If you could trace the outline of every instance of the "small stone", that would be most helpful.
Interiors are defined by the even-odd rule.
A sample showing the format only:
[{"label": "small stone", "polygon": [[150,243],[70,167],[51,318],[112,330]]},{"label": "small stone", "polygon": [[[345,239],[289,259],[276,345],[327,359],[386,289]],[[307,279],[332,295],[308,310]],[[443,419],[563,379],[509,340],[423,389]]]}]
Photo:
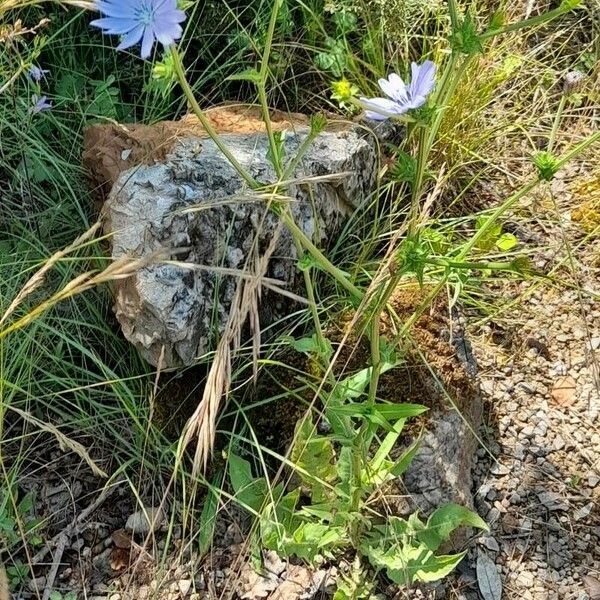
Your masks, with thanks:
[{"label": "small stone", "polygon": [[528,571],[521,571],[518,575],[516,581],[517,585],[524,588],[529,589],[533,587],[534,583],[534,577],[532,573]]},{"label": "small stone", "polygon": [[34,593],[43,592],[46,585],[46,576],[41,576],[36,578],[35,578],[30,581],[27,586],[30,591]]},{"label": "small stone", "polygon": [[151,530],[156,531],[160,526],[164,518],[164,512],[159,508],[149,508],[145,511],[138,511],[130,515],[126,522],[125,529],[130,531],[135,534],[142,536],[148,534]]},{"label": "small stone", "polygon": [[[497,462],[495,462],[490,469],[490,472],[495,475],[500,476],[506,475],[510,473],[510,468]],[[494,498],[487,498],[491,500]]]},{"label": "small stone", "polygon": [[490,536],[481,536],[478,540],[479,544],[480,543],[484,546],[490,551],[499,552],[500,549],[497,541],[494,537]]},{"label": "small stone", "polygon": [[525,383],[527,382],[522,382],[518,384],[518,387],[528,394],[531,395],[535,394],[536,392],[535,384]]},{"label": "small stone", "polygon": [[596,475],[592,474],[588,476],[588,486],[593,488],[600,483],[600,477]]},{"label": "small stone", "polygon": [[600,336],[596,336],[592,337],[590,342],[591,348],[592,350],[596,350],[600,348]]},{"label": "small stone", "polygon": [[179,591],[183,597],[186,597],[189,592],[190,592],[192,585],[192,580],[190,579],[183,579],[178,582]]},{"label": "small stone", "polygon": [[537,494],[539,500],[547,509],[552,511],[556,510],[560,510],[564,511],[568,510],[568,506],[559,493],[555,492],[548,491],[544,491]]},{"label": "small stone", "polygon": [[593,509],[594,505],[591,501],[590,503],[578,509],[573,512],[573,516],[574,520],[578,521],[583,519],[589,516]]}]

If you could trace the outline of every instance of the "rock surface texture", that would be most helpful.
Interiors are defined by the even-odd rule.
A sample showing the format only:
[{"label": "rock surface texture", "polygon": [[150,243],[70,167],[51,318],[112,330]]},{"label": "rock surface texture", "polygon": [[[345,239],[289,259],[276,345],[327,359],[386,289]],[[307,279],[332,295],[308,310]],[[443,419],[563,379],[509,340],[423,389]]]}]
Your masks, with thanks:
[{"label": "rock surface texture", "polygon": [[[140,164],[122,172],[113,184],[103,209],[105,232],[110,235],[112,258],[145,257],[164,249],[170,253],[171,260],[153,263],[116,286],[115,311],[125,335],[151,364],[169,367],[191,364],[199,356],[212,349],[227,320],[233,296],[240,276],[252,276],[254,264],[248,264],[248,258],[262,255],[273,239],[278,238],[266,275],[283,289],[300,292],[302,275],[297,266],[298,254],[290,233],[280,226],[280,219],[267,209],[267,196],[251,192],[211,140],[187,134],[178,138],[156,164]],[[345,220],[371,193],[375,181],[376,157],[374,146],[354,128],[341,131],[325,131],[314,140],[298,164],[285,194],[296,223],[319,247],[325,247],[339,233]],[[269,140],[263,132],[244,134],[224,134],[223,140],[239,162],[261,183],[272,183],[276,178],[267,156]],[[289,298],[263,288],[260,310],[262,328],[290,312]],[[301,127],[285,135],[285,156],[293,158],[308,134],[308,128]],[[128,148],[123,148],[122,155],[127,156]]]}]

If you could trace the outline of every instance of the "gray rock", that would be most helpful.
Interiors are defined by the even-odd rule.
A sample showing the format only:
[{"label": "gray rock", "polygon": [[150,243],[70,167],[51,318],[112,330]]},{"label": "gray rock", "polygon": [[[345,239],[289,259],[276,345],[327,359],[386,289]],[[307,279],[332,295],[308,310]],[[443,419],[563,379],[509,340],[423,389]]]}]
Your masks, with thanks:
[{"label": "gray rock", "polygon": [[[266,210],[266,199],[247,189],[240,177],[211,140],[189,137],[179,139],[162,162],[152,165],[139,165],[122,173],[112,188],[103,210],[106,233],[110,235],[112,259],[147,257],[158,251],[166,251],[172,259],[190,266],[155,262],[141,269],[132,277],[115,283],[115,312],[126,338],[132,342],[148,362],[156,366],[163,351],[162,367],[189,365],[200,355],[212,350],[227,321],[240,272],[253,272],[244,265],[254,245],[262,254],[276,234],[280,219]],[[287,194],[296,223],[320,248],[337,236],[347,217],[369,196],[375,180],[376,154],[373,145],[354,130],[321,133],[299,163],[293,175],[296,180],[287,187]],[[267,158],[268,142],[265,134],[229,135],[221,136],[238,161],[259,181],[266,184],[277,180]],[[297,267],[298,255],[290,233],[283,228],[265,275],[279,281],[279,286],[298,293],[302,287],[302,274]],[[260,312],[262,327],[291,312],[293,303],[279,294],[263,289]],[[307,129],[285,137],[285,156],[292,158],[307,136]],[[328,180],[308,183],[308,178],[331,176]]]},{"label": "gray rock", "polygon": [[540,501],[542,505],[551,511],[558,510],[568,510],[568,505],[559,493],[555,492],[548,491],[544,491],[537,494]]},{"label": "gray rock", "polygon": [[482,414],[482,397],[476,382],[477,364],[468,341],[454,314],[453,346],[456,350],[457,368],[464,369],[466,381],[471,382],[470,389],[461,391],[468,400],[459,412],[448,406],[441,384],[433,378],[427,382],[423,393],[430,399],[437,398],[432,403],[435,408],[431,410],[429,430],[422,437],[418,451],[410,466],[404,475],[404,483],[415,505],[426,512],[430,511],[445,503],[454,502],[473,508],[472,487],[472,464],[478,445],[474,433],[481,424]]}]

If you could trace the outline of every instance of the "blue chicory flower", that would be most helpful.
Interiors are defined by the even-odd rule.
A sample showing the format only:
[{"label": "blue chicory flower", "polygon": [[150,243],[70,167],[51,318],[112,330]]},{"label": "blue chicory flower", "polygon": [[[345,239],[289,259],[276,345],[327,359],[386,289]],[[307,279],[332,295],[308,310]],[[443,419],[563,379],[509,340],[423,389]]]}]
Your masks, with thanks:
[{"label": "blue chicory flower", "polygon": [[35,114],[45,111],[49,110],[53,107],[51,101],[48,101],[47,96],[43,96],[39,97],[37,94],[33,94],[31,98],[32,102],[32,106],[30,108],[30,113]]},{"label": "blue chicory flower", "polygon": [[148,59],[155,41],[159,41],[165,48],[171,45],[181,37],[182,31],[180,24],[186,17],[185,13],[177,8],[177,0],[96,0],[95,6],[104,16],[89,23],[103,30],[104,34],[114,34],[123,36],[122,40],[117,49],[121,50],[131,47],[142,40],[141,57]]},{"label": "blue chicory flower", "polygon": [[46,75],[51,71],[43,69],[36,65],[32,65],[28,72],[28,76],[33,82],[37,83],[44,79],[45,79]]},{"label": "blue chicory flower", "polygon": [[427,96],[431,93],[435,84],[436,65],[431,61],[427,60],[418,66],[414,61],[411,65],[411,72],[412,76],[410,84],[406,85],[400,76],[395,73],[390,74],[387,80],[382,78],[378,82],[380,87],[388,98],[359,98],[366,109],[366,117],[373,120],[385,120],[392,116],[405,114],[409,110],[421,107],[426,101]]}]

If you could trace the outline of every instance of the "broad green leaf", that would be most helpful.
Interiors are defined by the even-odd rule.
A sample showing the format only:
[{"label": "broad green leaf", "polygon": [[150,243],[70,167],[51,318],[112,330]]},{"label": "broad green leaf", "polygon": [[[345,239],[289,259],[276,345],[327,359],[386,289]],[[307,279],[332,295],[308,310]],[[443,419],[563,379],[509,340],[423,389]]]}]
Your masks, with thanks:
[{"label": "broad green leaf", "polygon": [[418,539],[426,545],[430,550],[435,551],[443,542],[447,541],[454,530],[461,526],[472,526],[487,531],[489,530],[487,524],[475,513],[466,508],[456,504],[449,504],[435,510],[429,518],[425,529],[421,531],[417,534]]},{"label": "broad green leaf", "polygon": [[306,418],[301,420],[296,429],[295,442],[290,457],[291,461],[298,467],[298,473],[301,479],[311,490],[311,496],[314,503],[321,503],[327,496],[327,490],[337,478],[337,471],[335,465],[335,452],[331,441],[326,437],[317,435],[312,420]]},{"label": "broad green leaf", "polygon": [[467,552],[467,550],[457,554],[451,555],[432,556],[421,568],[417,569],[414,575],[414,580],[418,580],[424,582],[431,582],[439,580],[447,576],[455,569],[465,556]]},{"label": "broad green leaf", "polygon": [[235,494],[235,498],[241,506],[255,513],[259,512],[268,493],[268,482],[263,478],[253,478],[250,463],[246,460],[230,452],[228,461],[229,473],[231,484]]},{"label": "broad green leaf", "polygon": [[495,243],[498,248],[502,251],[509,251],[514,248],[518,245],[518,240],[514,234],[508,233],[503,233],[498,239]]}]

